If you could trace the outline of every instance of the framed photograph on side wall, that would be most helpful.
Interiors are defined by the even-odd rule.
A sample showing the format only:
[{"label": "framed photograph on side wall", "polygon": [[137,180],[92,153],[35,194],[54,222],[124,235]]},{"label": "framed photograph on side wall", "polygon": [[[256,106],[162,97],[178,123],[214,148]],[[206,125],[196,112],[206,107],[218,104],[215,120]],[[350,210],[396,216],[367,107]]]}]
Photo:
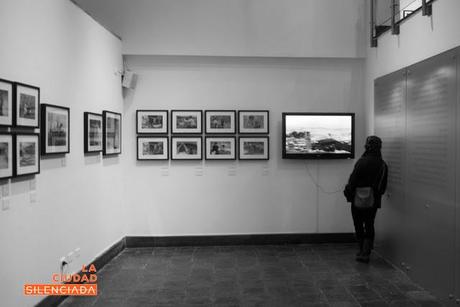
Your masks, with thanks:
[{"label": "framed photograph on side wall", "polygon": [[269,111],[266,110],[262,111],[252,111],[246,110],[244,111],[238,111],[238,117],[239,127],[238,132],[241,134],[269,134]]},{"label": "framed photograph on side wall", "polygon": [[136,132],[139,134],[168,134],[168,111],[164,110],[136,110]]},{"label": "framed photograph on side wall", "polygon": [[14,86],[14,119],[15,125],[19,127],[23,127],[38,128],[39,124],[39,118],[40,94],[40,89],[37,87],[25,84],[19,83],[15,83]]},{"label": "framed photograph on side wall", "polygon": [[121,114],[119,113],[108,111],[103,111],[103,154],[108,155],[121,154],[121,137],[122,121]]},{"label": "framed photograph on side wall", "polygon": [[64,154],[70,152],[70,108],[47,104],[41,104],[41,140],[42,146],[41,151],[42,155],[55,154]]},{"label": "framed photograph on side wall", "polygon": [[6,80],[0,79],[0,126],[11,126],[13,123],[13,82]]},{"label": "framed photograph on side wall", "polygon": [[236,137],[205,137],[205,160],[236,160]]},{"label": "framed photograph on side wall", "polygon": [[14,135],[14,176],[18,176],[38,174],[40,171],[40,145],[39,134],[33,133],[28,134],[18,134]]},{"label": "framed photograph on side wall", "polygon": [[103,115],[89,112],[84,112],[84,153],[95,153],[102,151],[103,136],[102,138],[102,116]]},{"label": "framed photograph on side wall", "polygon": [[157,137],[137,136],[137,160],[168,160],[169,158],[168,149],[169,151],[168,144],[168,137]]},{"label": "framed photograph on side wall", "polygon": [[269,137],[239,137],[239,160],[269,160]]},{"label": "framed photograph on side wall", "polygon": [[0,179],[5,179],[13,177],[13,135],[6,133],[0,133]]},{"label": "framed photograph on side wall", "polygon": [[171,160],[202,160],[202,137],[195,137],[189,136],[191,137],[171,137]]},{"label": "framed photograph on side wall", "polygon": [[232,134],[236,133],[236,126],[235,121],[236,115],[236,111],[223,111],[205,110],[205,133],[210,134]]},{"label": "framed photograph on side wall", "polygon": [[172,127],[171,132],[174,134],[202,134],[202,110],[171,110],[171,125]]}]

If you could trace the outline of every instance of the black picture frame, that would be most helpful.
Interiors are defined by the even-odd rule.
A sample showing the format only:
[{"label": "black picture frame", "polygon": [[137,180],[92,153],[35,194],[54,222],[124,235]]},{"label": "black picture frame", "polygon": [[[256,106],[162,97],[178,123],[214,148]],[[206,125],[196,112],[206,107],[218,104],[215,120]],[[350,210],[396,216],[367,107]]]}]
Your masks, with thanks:
[{"label": "black picture frame", "polygon": [[[324,112],[286,112],[282,114],[282,138],[281,142],[282,150],[282,158],[285,159],[353,159],[355,156],[355,113]],[[348,153],[333,153],[323,152],[301,153],[291,153],[287,152],[286,147],[288,146],[286,120],[287,116],[301,116],[324,117],[322,121],[322,125],[325,125],[326,121],[326,117],[331,117],[329,116],[337,117],[337,116],[350,118],[351,122],[351,151]]]},{"label": "black picture frame", "polygon": [[[13,175],[14,177],[29,176],[41,173],[40,172],[40,135],[37,133],[16,133],[12,135],[14,136],[13,147],[14,148],[13,159],[14,166],[13,167],[14,170]],[[23,169],[19,168],[17,163],[25,162],[23,163],[31,163],[26,161],[31,159],[30,157],[26,158],[21,157],[21,146],[18,145],[22,138],[25,141],[29,140],[33,140],[36,144],[35,148],[34,159],[36,167],[32,168],[26,165],[22,165]]]},{"label": "black picture frame", "polygon": [[[136,133],[139,134],[160,134],[158,135],[168,134],[169,122],[169,114],[168,110],[136,110]],[[156,117],[161,116],[162,124],[161,122],[161,127],[156,127],[148,128],[142,127],[143,119],[142,121],[142,116],[154,116]],[[149,120],[155,120],[154,118]]]},{"label": "black picture frame", "polygon": [[[171,160],[192,161],[203,160],[203,147],[202,136],[173,136],[171,137],[170,148],[170,154]],[[194,155],[190,155],[190,157],[189,157],[182,155],[180,157],[176,157],[178,156],[174,148],[175,144],[175,141],[179,141],[177,140],[183,140],[185,143],[185,140],[194,140],[199,141],[199,144],[197,144],[197,153]]]},{"label": "black picture frame", "polygon": [[[206,136],[204,144],[205,152],[205,160],[216,161],[236,160],[237,144],[235,136]],[[212,144],[213,141],[218,142],[230,142],[230,154],[220,153],[213,154],[213,152],[219,152],[219,148],[215,149],[214,148],[215,145]]]},{"label": "black picture frame", "polygon": [[[171,133],[174,134],[202,134],[203,130],[203,111],[201,110],[172,110],[171,113],[171,121],[170,119],[171,127]],[[177,127],[177,116],[181,116],[185,117],[187,116],[191,117],[195,116],[197,117],[196,122],[196,127]]]},{"label": "black picture frame", "polygon": [[[270,160],[270,147],[269,136],[240,136],[238,140],[238,159],[244,161],[266,160]],[[244,153],[245,148],[244,144],[241,143],[245,141],[250,141],[255,142],[259,140],[266,140],[266,146],[264,146],[264,154],[249,154],[249,155]]]},{"label": "black picture frame", "polygon": [[[241,134],[256,135],[265,134],[269,134],[269,110],[238,110],[238,133]],[[251,119],[252,118],[247,119],[244,117],[256,116],[260,118],[261,115],[263,119],[262,127],[259,127],[260,123],[260,119]],[[250,125],[256,127],[247,127]]]},{"label": "black picture frame", "polygon": [[[98,153],[102,152],[103,148],[103,118],[102,114],[89,112],[84,112],[84,153]],[[90,144],[91,139],[93,138],[91,134],[92,134],[96,133],[90,128],[90,121],[100,121],[100,135],[95,138],[100,140],[100,144],[99,146],[93,145]]]},{"label": "black picture frame", "polygon": [[[40,108],[41,128],[41,155],[55,155],[70,153],[70,108],[67,107],[49,104],[41,104]],[[53,109],[55,114],[60,115],[60,118],[57,117],[53,119],[49,118]],[[55,144],[64,140],[65,138],[65,145],[57,145]],[[56,126],[61,126],[64,128],[57,130]],[[65,117],[63,121],[62,115]],[[64,137],[61,136],[64,132]],[[51,141],[53,144],[49,145]],[[54,129],[54,131],[50,130]]]},{"label": "black picture frame", "polygon": [[[137,151],[136,149],[137,155],[137,161],[160,161],[169,160],[169,138],[166,136],[137,136]],[[157,154],[150,155],[150,158],[143,158],[143,153],[141,156],[140,148],[141,142],[144,140],[149,140],[152,142],[162,143],[163,154],[161,155],[155,155]]]},{"label": "black picture frame", "polygon": [[[0,170],[0,179],[2,180],[12,178],[14,174],[14,139],[13,134],[5,132],[0,132],[0,164],[2,167]],[[7,146],[4,146],[6,142]],[[6,167],[4,166],[6,162]]]},{"label": "black picture frame", "polygon": [[[122,150],[122,117],[121,113],[104,110],[102,113],[103,119],[103,155],[105,156],[116,155],[121,154]],[[111,117],[119,120],[118,128],[114,125],[114,136],[113,140],[114,146],[108,146],[109,137],[108,139],[107,136],[108,131],[107,126],[109,122],[109,117]],[[118,130],[118,145],[117,142],[117,128]],[[119,146],[117,151],[115,146]]]},{"label": "black picture frame", "polygon": [[[17,127],[26,128],[39,128],[40,120],[40,88],[35,86],[22,83],[16,82],[14,83],[13,98],[13,125]],[[33,102],[34,108],[33,118],[26,118],[23,113],[27,113],[30,111],[24,111],[26,102],[30,107],[29,101],[22,101],[17,97],[22,94],[30,96],[35,97],[34,104]]]},{"label": "black picture frame", "polygon": [[[236,110],[205,110],[205,134],[235,134],[236,132],[237,119],[236,118]],[[215,118],[213,120],[212,116],[230,116],[230,128],[222,127],[213,127],[213,122],[216,120],[220,120]],[[226,125],[226,123],[216,123],[215,126]]]},{"label": "black picture frame", "polygon": [[[13,126],[13,121],[14,115],[13,117],[14,102],[13,104],[14,98],[14,82],[9,80],[3,79],[0,78],[0,127],[9,127]],[[7,113],[7,115],[3,114]]]}]

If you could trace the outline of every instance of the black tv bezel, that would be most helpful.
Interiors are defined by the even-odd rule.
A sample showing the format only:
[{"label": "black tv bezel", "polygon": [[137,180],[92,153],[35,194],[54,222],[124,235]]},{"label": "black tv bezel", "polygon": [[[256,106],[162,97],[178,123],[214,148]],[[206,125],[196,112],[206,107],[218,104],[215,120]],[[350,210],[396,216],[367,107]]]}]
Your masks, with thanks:
[{"label": "black tv bezel", "polygon": [[[314,159],[318,160],[323,159],[354,159],[355,155],[355,113],[348,113],[326,112],[282,112],[282,159]],[[293,154],[286,153],[286,116],[303,116],[301,115],[310,116],[351,116],[352,122],[351,141],[352,145],[351,154],[339,154],[317,153]]]}]

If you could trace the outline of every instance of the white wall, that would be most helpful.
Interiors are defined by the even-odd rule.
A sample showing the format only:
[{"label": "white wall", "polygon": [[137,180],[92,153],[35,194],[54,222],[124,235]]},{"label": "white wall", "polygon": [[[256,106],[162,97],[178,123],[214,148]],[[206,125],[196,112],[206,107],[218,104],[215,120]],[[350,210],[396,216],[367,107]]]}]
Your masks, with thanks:
[{"label": "white wall", "polygon": [[[25,298],[21,289],[24,283],[47,283],[51,281],[51,274],[59,272],[59,258],[78,247],[81,247],[81,256],[71,264],[70,271],[77,271],[101,252],[125,235],[124,216],[121,157],[104,159],[100,156],[83,156],[83,111],[100,112],[104,109],[121,112],[123,103],[119,77],[113,73],[121,68],[121,42],[109,33],[68,0],[4,0],[1,5],[0,16],[0,77],[40,86],[42,102],[71,107],[71,152],[63,158],[47,158],[41,160],[41,173],[33,178],[16,179],[1,184],[3,188],[10,189],[10,209],[0,212],[0,274],[2,278],[0,285],[1,306],[31,306],[43,297]],[[30,201],[36,193],[37,202]]]},{"label": "white wall", "polygon": [[123,54],[138,55],[195,55],[218,56],[261,56],[300,57],[365,57],[365,47],[364,0],[227,0],[152,0],[148,1],[140,0],[75,0],[81,6],[95,16],[106,26],[123,38]]},{"label": "white wall", "polygon": [[[325,161],[294,161],[281,159],[281,113],[285,111],[338,112],[356,112],[357,138],[357,155],[361,155],[364,136],[363,67],[364,61],[357,59],[312,59],[209,57],[141,56],[126,56],[125,60],[129,68],[139,75],[137,86],[125,99],[125,125],[123,137],[125,141],[125,181],[126,200],[129,205],[129,235],[192,235],[227,234],[352,232],[352,226],[349,207],[342,194],[343,187],[353,166],[353,160]],[[135,116],[136,109],[268,109],[270,113],[270,160],[257,162],[240,161],[234,162],[214,161],[192,162],[166,161],[136,161]],[[328,192],[337,192],[332,194],[324,194],[314,185],[315,180]],[[308,177],[306,166],[314,179]],[[235,168],[236,176],[230,176]]]},{"label": "white wall", "polygon": [[374,127],[373,114],[374,113],[373,104],[374,95],[373,88],[375,78],[382,76],[430,57],[460,45],[460,35],[458,29],[460,29],[460,18],[457,17],[460,10],[460,1],[456,0],[443,0],[433,2],[433,15],[430,17],[422,16],[420,12],[410,18],[401,24],[400,31],[400,35],[391,35],[389,31],[378,38],[378,48],[368,48],[366,62],[366,95],[368,119],[368,124],[367,131],[372,132]]}]

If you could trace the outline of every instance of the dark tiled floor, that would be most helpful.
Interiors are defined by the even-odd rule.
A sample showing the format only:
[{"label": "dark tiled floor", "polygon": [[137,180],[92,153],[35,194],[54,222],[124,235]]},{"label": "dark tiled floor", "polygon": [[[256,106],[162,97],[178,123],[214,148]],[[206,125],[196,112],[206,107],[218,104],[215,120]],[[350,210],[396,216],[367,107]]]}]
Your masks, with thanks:
[{"label": "dark tiled floor", "polygon": [[370,265],[354,262],[355,249],[354,245],[342,244],[317,244],[313,245],[256,246],[188,247],[126,249],[98,273],[99,296],[94,298],[75,297],[66,299],[60,307],[92,306],[130,306],[283,306],[361,306],[366,307],[395,306],[442,306],[432,296],[409,280],[407,276],[377,256],[373,254]]}]

